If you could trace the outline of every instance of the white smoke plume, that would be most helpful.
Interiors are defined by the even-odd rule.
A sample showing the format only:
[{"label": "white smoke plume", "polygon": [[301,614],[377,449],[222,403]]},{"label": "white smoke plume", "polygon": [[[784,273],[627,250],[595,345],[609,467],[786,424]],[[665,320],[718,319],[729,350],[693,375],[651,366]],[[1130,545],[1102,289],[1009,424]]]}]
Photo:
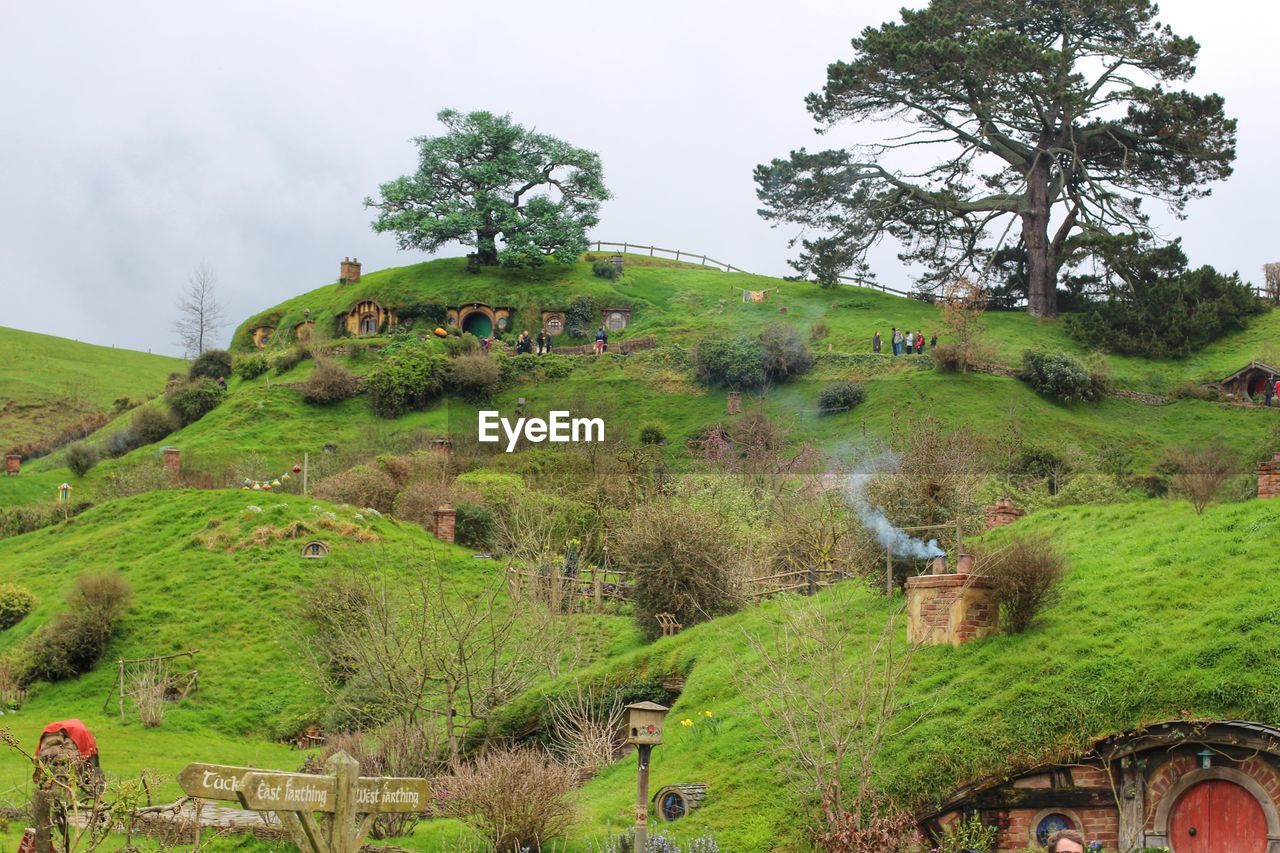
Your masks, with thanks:
[{"label": "white smoke plume", "polygon": [[900,461],[897,455],[887,451],[859,462],[845,478],[845,495],[847,503],[856,513],[866,529],[872,532],[883,547],[890,549],[895,557],[913,558],[922,560],[945,555],[945,551],[938,546],[936,538],[926,541],[911,536],[891,522],[881,508],[872,506],[865,495],[871,479],[879,472],[896,470]]}]

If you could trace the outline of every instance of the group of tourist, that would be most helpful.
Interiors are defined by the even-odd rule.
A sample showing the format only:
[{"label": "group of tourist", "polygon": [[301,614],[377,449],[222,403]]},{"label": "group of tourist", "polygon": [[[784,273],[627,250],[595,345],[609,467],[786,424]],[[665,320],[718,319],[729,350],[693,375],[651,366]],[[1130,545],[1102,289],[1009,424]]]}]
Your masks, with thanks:
[{"label": "group of tourist", "polygon": [[516,344],[516,354],[534,354],[536,345],[536,355],[548,354],[552,353],[552,337],[544,330],[540,330],[535,339],[531,337],[526,329],[518,337]]},{"label": "group of tourist", "polygon": [[[893,326],[891,334],[891,344],[893,356],[899,356],[903,354],[924,354],[926,350],[926,339],[923,332],[903,331]],[[882,339],[878,329],[874,334],[872,344],[873,352],[878,353],[882,352]],[[927,342],[928,351],[935,349],[939,340],[935,331]]]},{"label": "group of tourist", "polygon": [[1264,390],[1265,396],[1265,405],[1270,408],[1274,398],[1280,398],[1280,377],[1271,377],[1265,380]]}]

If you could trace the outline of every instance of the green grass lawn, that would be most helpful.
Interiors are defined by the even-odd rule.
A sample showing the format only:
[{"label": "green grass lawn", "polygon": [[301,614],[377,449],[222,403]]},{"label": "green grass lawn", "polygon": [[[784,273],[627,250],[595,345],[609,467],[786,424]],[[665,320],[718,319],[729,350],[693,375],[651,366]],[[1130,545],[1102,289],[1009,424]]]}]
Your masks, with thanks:
[{"label": "green grass lawn", "polygon": [[169,372],[185,370],[186,362],[176,358],[75,342],[63,338],[0,327],[0,451],[49,438],[91,414],[108,410],[116,398],[144,399],[161,392]]}]

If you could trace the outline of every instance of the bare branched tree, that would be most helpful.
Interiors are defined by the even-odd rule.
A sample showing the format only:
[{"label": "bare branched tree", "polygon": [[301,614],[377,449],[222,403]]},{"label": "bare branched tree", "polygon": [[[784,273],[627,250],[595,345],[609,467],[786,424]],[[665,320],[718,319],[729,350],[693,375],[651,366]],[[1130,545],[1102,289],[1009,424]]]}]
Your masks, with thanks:
[{"label": "bare branched tree", "polygon": [[610,694],[592,686],[575,683],[574,692],[552,697],[549,703],[551,748],[563,764],[593,775],[613,760],[617,736],[623,725],[624,707],[617,693]]},{"label": "bare branched tree", "polygon": [[194,357],[213,347],[217,334],[226,324],[223,306],[216,299],[217,275],[207,263],[201,262],[191,274],[177,304],[179,314],[174,323],[174,329],[187,357]]},{"label": "bare branched tree", "polygon": [[917,646],[905,643],[900,637],[903,608],[892,611],[878,632],[865,626],[876,624],[877,618],[869,612],[860,620],[845,612],[827,611],[804,604],[788,603],[782,607],[772,630],[755,632],[747,636],[763,671],[753,672],[754,667],[740,667],[743,679],[752,678],[751,694],[761,697],[756,710],[782,766],[805,796],[820,795],[823,816],[814,836],[821,838],[857,834],[884,805],[874,788],[876,763],[886,740],[900,736],[929,712],[918,709],[904,721],[899,715],[908,711],[898,688],[909,669]]}]

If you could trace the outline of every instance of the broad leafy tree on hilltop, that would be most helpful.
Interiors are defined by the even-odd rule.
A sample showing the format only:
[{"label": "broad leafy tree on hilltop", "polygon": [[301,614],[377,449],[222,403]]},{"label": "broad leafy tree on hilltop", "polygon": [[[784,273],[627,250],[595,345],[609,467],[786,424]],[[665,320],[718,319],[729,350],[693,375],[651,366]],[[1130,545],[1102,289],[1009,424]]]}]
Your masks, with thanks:
[{"label": "broad leafy tree on hilltop", "polygon": [[1228,177],[1235,154],[1236,122],[1225,116],[1223,98],[1168,87],[1193,76],[1199,44],[1157,23],[1158,7],[1146,0],[933,0],[923,11],[903,10],[902,20],[867,29],[852,41],[854,58],[830,64],[824,90],[807,96],[806,105],[822,132],[847,122],[901,120],[912,127],[878,145],[810,153],[802,149],[755,169],[763,218],[797,224],[819,235],[799,238],[803,250],[792,266],[827,283],[851,267],[866,275],[866,251],[887,235],[903,245],[902,259],[925,266],[921,287],[931,288],[984,267],[993,236],[1007,235],[1026,249],[1028,308],[1034,316],[1056,315],[1055,279],[1083,236],[1148,230],[1142,199],[1156,199],[1181,215],[1188,200],[1208,194],[1207,183]]},{"label": "broad leafy tree on hilltop", "polygon": [[481,111],[464,114],[447,108],[436,116],[449,132],[441,136],[415,138],[420,153],[418,170],[380,186],[380,200],[366,199],[364,204],[379,211],[372,228],[378,232],[394,232],[402,249],[413,248],[433,252],[454,240],[476,248],[481,265],[538,266],[550,257],[563,262],[573,262],[587,247],[586,230],[598,223],[599,204],[608,198],[599,155],[514,123],[511,118]]}]

